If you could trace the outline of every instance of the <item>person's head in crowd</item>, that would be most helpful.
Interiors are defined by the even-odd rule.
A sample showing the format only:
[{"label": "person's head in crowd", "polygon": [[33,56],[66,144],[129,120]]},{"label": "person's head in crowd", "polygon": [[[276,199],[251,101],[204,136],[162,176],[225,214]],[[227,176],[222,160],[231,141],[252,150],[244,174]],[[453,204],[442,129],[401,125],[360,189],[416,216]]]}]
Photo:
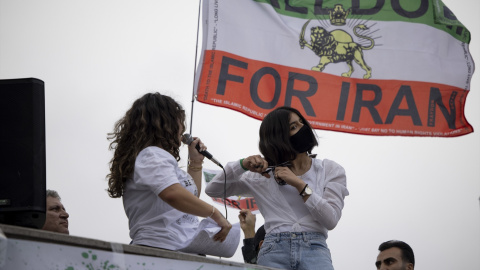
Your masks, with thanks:
[{"label": "person's head in crowd", "polygon": [[61,201],[61,198],[57,192],[53,190],[46,190],[46,216],[44,225],[42,228],[42,230],[66,234],[69,234],[68,223],[69,214],[67,213],[65,208]]},{"label": "person's head in crowd", "polygon": [[376,269],[385,270],[413,270],[415,265],[414,253],[411,247],[406,243],[401,241],[395,240],[391,240],[383,243],[378,248],[380,252],[377,257],[376,264]]},{"label": "person's head in crowd", "polygon": [[266,232],[264,228],[264,225],[262,225],[256,232],[254,238],[254,244],[256,249],[257,255],[258,253],[259,252],[262,245],[263,244]]}]

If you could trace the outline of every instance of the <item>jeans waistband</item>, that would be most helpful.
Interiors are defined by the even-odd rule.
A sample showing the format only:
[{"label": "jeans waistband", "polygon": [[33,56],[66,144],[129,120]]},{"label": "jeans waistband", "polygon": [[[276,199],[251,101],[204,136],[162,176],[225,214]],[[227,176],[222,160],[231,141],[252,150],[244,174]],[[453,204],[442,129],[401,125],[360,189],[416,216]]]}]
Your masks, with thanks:
[{"label": "jeans waistband", "polygon": [[266,234],[265,236],[265,240],[275,240],[279,241],[280,240],[284,240],[288,239],[293,240],[303,239],[305,241],[314,239],[326,241],[326,237],[322,233],[318,232],[284,232],[280,233],[274,233]]}]

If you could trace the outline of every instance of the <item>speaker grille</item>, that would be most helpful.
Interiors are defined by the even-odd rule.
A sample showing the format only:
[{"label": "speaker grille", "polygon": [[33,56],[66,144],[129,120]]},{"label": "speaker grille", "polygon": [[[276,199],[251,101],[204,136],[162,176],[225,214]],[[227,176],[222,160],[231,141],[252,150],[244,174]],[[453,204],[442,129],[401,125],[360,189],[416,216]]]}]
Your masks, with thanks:
[{"label": "speaker grille", "polygon": [[[30,223],[24,218],[37,220],[39,216],[45,215],[46,169],[45,134],[45,113],[44,82],[34,78],[0,80],[0,212],[0,222],[9,223]],[[33,227],[44,226],[42,221],[34,221],[42,225],[35,225],[15,224],[17,225]]]}]

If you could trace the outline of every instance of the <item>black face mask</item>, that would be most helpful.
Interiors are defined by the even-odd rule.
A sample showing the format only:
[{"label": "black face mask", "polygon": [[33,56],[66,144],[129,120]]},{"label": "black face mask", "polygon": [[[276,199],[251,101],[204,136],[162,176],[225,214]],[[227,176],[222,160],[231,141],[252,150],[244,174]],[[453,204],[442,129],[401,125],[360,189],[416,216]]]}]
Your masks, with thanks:
[{"label": "black face mask", "polygon": [[315,146],[315,138],[313,133],[307,125],[303,125],[298,132],[290,137],[290,141],[294,149],[299,153],[307,152],[308,151]]}]

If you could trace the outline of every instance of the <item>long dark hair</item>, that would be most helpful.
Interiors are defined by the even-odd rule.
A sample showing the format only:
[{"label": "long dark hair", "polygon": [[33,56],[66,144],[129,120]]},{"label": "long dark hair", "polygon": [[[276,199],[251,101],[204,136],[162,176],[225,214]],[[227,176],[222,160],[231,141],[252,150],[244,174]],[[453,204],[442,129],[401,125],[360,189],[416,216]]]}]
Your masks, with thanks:
[{"label": "long dark hair", "polygon": [[159,93],[148,93],[135,101],[132,106],[121,119],[116,122],[112,133],[108,133],[108,140],[111,140],[109,150],[114,150],[114,155],[110,162],[110,174],[107,175],[109,188],[108,189],[109,197],[116,198],[123,196],[125,181],[133,176],[135,160],[140,151],[149,146],[157,146],[168,152],[178,161],[180,160],[179,151],[181,144],[179,134],[185,130],[185,112],[180,104],[168,96],[162,95]]},{"label": "long dark hair", "polygon": [[307,125],[315,138],[315,144],[307,151],[310,153],[314,146],[318,145],[315,135],[309,123],[308,122],[299,111],[290,107],[284,106],[275,109],[265,116],[261,124],[259,132],[260,139],[259,144],[259,149],[262,154],[269,165],[275,165],[283,162],[292,160],[296,158],[297,153],[290,142],[290,113],[296,113],[302,121],[304,125]]}]

